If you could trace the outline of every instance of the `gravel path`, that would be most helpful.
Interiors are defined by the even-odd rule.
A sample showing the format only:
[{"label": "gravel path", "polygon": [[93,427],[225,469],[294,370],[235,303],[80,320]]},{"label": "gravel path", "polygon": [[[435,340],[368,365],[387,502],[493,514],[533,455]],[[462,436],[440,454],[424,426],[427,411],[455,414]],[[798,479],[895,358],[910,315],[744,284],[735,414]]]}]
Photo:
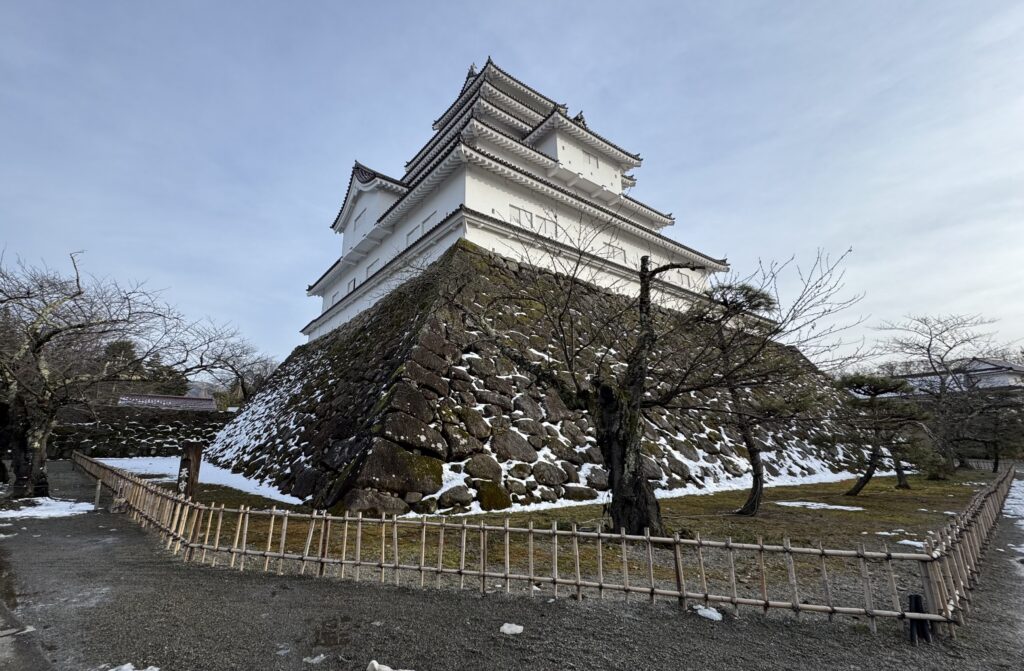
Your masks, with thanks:
[{"label": "gravel path", "polygon": [[[264,669],[363,670],[372,658],[397,668],[431,671],[449,669],[1021,669],[1024,662],[1024,565],[1009,545],[1024,546],[1024,532],[1007,519],[1002,524],[989,554],[968,626],[958,631],[958,639],[915,648],[904,642],[897,623],[884,623],[873,637],[862,623],[842,618],[831,624],[821,618],[763,617],[752,611],[714,623],[667,603],[658,605],[560,601],[506,595],[414,589],[293,576],[277,577],[187,565],[165,553],[153,537],[121,515],[94,513],[68,518],[15,521],[0,545],[6,603],[16,618],[37,631],[19,636],[20,653],[9,654],[0,636],[0,669],[47,669],[89,670],[129,663],[140,669],[152,664],[164,671],[218,671]],[[56,496],[89,500],[92,481],[70,470],[66,462],[51,465]],[[524,625],[526,631],[515,637],[498,631],[506,622]]]}]

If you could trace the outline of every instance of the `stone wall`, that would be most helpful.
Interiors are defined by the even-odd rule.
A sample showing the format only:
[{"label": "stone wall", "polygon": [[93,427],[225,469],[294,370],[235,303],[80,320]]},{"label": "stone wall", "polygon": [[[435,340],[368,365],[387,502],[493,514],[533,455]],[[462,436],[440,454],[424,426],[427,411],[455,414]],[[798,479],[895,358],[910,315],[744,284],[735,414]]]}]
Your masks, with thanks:
[{"label": "stone wall", "polygon": [[[207,454],[216,462],[273,484],[322,508],[342,504],[349,509],[392,513],[505,509],[514,505],[600,499],[608,487],[608,476],[587,413],[568,409],[558,394],[539,383],[531,372],[501,353],[510,353],[474,330],[483,307],[526,287],[559,290],[557,277],[491,254],[462,241],[420,277],[409,282],[339,329],[296,349],[261,392],[221,432]],[[698,413],[653,409],[645,427],[644,470],[657,489],[699,488],[749,472],[743,449],[730,431]],[[806,476],[823,470],[840,471],[849,464],[848,452],[833,442],[828,421],[813,427],[790,425],[758,430],[757,438],[767,450],[766,469],[770,475]],[[548,363],[559,360],[556,339],[543,332],[542,320],[525,308],[499,310],[489,322],[518,353],[515,359]],[[587,315],[612,315],[623,309],[623,297],[594,288],[586,290],[580,304]],[[586,339],[586,324],[614,322],[581,318],[577,337]],[[603,353],[610,368],[622,365],[613,349]],[[821,395],[833,394],[822,379]]]},{"label": "stone wall", "polygon": [[205,412],[124,407],[102,407],[95,414],[82,411],[70,410],[62,414],[49,442],[48,458],[65,459],[76,450],[95,457],[170,456],[180,454],[184,442],[197,441],[207,447],[227,422],[234,418],[234,413],[218,412]]}]

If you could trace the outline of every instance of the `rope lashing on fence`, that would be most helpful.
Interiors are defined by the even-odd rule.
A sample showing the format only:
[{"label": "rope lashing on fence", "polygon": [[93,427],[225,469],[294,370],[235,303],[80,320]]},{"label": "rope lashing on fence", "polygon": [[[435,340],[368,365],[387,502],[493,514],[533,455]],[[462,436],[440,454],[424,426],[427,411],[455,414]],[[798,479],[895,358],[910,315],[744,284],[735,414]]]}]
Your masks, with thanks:
[{"label": "rope lashing on fence", "polygon": [[[864,617],[873,632],[880,617],[948,625],[963,624],[971,609],[971,592],[981,579],[980,564],[1014,476],[1012,465],[982,490],[917,552],[894,552],[884,542],[881,551],[867,549],[862,542],[853,550],[795,546],[785,537],[780,545],[723,540],[643,535],[564,528],[553,522],[550,528],[514,527],[507,518],[499,526],[481,521],[470,526],[464,517],[456,525],[448,518],[365,516],[361,513],[334,515],[325,510],[310,512],[205,504],[180,496],[175,491],[75,452],[74,463],[117,497],[118,505],[143,527],[157,530],[166,550],[186,561],[246,570],[246,559],[266,573],[304,572],[315,566],[314,576],[363,579],[362,567],[377,571],[379,582],[414,583],[426,588],[428,574],[437,576],[431,586],[466,588],[466,578],[475,579],[482,593],[523,584],[531,595],[547,586],[556,600],[565,586],[573,598],[645,595],[651,601],[669,597],[685,608],[691,603],[729,605],[737,616],[741,607],[791,610],[797,617],[804,613]],[[911,608],[910,595],[923,593],[923,607]],[[687,585],[687,564],[698,583],[695,591]],[[446,542],[446,532],[458,530],[458,544]],[[363,555],[376,542],[379,555],[370,559]],[[223,534],[229,534],[230,545],[223,545]]]}]

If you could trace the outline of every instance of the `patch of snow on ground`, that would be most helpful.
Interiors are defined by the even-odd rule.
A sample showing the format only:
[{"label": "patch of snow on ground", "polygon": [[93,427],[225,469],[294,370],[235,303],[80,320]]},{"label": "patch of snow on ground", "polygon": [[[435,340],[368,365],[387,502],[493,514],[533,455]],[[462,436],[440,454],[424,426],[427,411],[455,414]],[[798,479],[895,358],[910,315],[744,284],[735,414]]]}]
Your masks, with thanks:
[{"label": "patch of snow on ground", "polygon": [[160,671],[159,667],[152,666],[148,666],[144,668],[139,667],[135,667],[132,663],[128,663],[110,669],[109,671]]},{"label": "patch of snow on ground", "polygon": [[713,621],[721,621],[723,618],[722,614],[716,609],[712,607],[707,607],[698,605],[693,607],[695,613],[701,617]]},{"label": "patch of snow on ground", "polygon": [[519,625],[511,623],[504,623],[500,628],[500,633],[508,635],[517,635],[522,633],[524,629],[523,625]]},{"label": "patch of snow on ground", "polygon": [[913,547],[921,550],[925,549],[925,544],[924,542],[909,540],[904,539],[897,542],[897,544],[902,545]]},{"label": "patch of snow on ground", "polygon": [[[656,499],[670,499],[698,495],[708,495],[728,491],[748,490],[753,482],[749,473],[715,482],[708,479],[703,488],[690,484],[678,488],[655,490]],[[855,479],[858,474],[847,472],[834,473],[827,471],[804,476],[793,476],[783,475],[772,477],[766,476],[765,489],[784,486],[831,483]],[[597,498],[580,501],[571,501],[565,500],[527,504],[515,504],[499,512],[508,513],[528,512],[585,505],[595,505],[609,503],[611,499],[611,491],[603,491]],[[466,512],[454,516],[479,514],[485,512],[479,506],[479,502],[474,500]],[[460,479],[452,484],[462,484],[465,473],[457,475]],[[895,474],[875,474],[875,477],[893,477]],[[405,513],[409,517],[416,517],[416,513]]]},{"label": "patch of snow on ground", "polygon": [[[203,484],[220,485],[262,497],[291,504],[302,504],[301,499],[283,494],[275,487],[244,476],[203,460],[199,474],[199,482]],[[133,458],[105,458],[97,460],[106,465],[141,475],[162,476],[161,480],[176,480],[180,461],[180,457],[135,457]]]},{"label": "patch of snow on ground", "polygon": [[31,505],[22,508],[5,510],[0,510],[0,519],[24,519],[33,518],[37,519],[63,517],[81,514],[92,511],[95,507],[90,503],[44,497],[17,500]]},{"label": "patch of snow on ground", "polygon": [[797,507],[815,510],[829,510],[852,511],[863,511],[865,508],[854,506],[845,506],[828,504],[819,502],[803,501],[783,501],[781,502],[773,502],[777,505],[787,507]]}]

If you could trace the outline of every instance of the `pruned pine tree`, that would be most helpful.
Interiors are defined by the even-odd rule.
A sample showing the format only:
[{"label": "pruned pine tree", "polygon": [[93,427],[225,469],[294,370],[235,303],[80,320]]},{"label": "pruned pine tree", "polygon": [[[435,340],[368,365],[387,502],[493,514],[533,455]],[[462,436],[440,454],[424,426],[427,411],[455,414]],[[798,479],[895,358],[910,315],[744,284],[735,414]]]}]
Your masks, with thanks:
[{"label": "pruned pine tree", "polygon": [[868,439],[866,463],[862,474],[845,494],[849,496],[856,496],[867,486],[884,459],[883,449],[887,449],[897,474],[897,488],[910,488],[902,464],[906,447],[913,441],[914,431],[926,417],[918,406],[904,397],[911,389],[905,380],[874,373],[859,372],[842,375],[836,385],[851,396],[849,404],[851,412],[846,417],[846,425],[853,429],[852,442],[856,442],[858,435]]}]

